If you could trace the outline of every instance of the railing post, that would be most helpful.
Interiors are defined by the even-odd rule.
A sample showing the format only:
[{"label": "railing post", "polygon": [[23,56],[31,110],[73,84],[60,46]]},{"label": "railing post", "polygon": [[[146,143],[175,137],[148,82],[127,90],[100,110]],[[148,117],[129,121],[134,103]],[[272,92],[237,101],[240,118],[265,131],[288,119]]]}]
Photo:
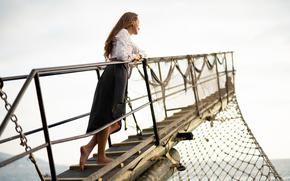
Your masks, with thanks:
[{"label": "railing post", "polygon": [[[198,103],[199,102],[197,90],[197,83],[196,76],[194,68],[195,68],[194,65],[194,59],[189,58],[188,61],[189,66],[191,66],[190,69],[190,73],[192,82],[192,86],[194,94],[196,108],[198,116],[200,116],[200,111]],[[194,69],[194,73],[193,71]]]},{"label": "railing post", "polygon": [[228,86],[229,82],[228,75],[227,62],[226,53],[224,53],[225,68],[226,76],[226,83],[225,87],[226,85],[227,99],[227,105],[229,101],[229,90]]},{"label": "railing post", "polygon": [[155,144],[157,147],[160,143],[160,141],[158,133],[156,121],[153,105],[151,94],[149,83],[147,70],[146,65],[147,67],[147,59],[143,59],[142,64],[143,64],[144,76],[147,90],[148,98],[148,99],[150,103],[151,115],[152,115],[153,127],[155,138]]},{"label": "railing post", "polygon": [[40,84],[38,72],[35,76],[35,83],[37,95],[38,101],[41,117],[43,128],[45,140],[48,145],[47,147],[47,151],[49,162],[51,175],[51,179],[55,181],[56,180],[57,180],[55,168],[55,164],[54,163],[52,151],[51,144],[49,136],[49,134],[46,117],[45,113],[44,106],[41,89]]},{"label": "railing post", "polygon": [[[163,105],[166,119],[168,117],[167,114],[166,100],[165,95],[165,88],[161,83],[161,87],[163,99]],[[162,82],[162,76],[161,71],[160,62],[158,62],[158,66],[159,76],[160,82]]]},{"label": "railing post", "polygon": [[221,107],[223,110],[223,105],[221,92],[220,83],[219,77],[218,66],[218,58],[216,53],[215,55],[215,62],[216,70],[217,82],[218,88],[219,98],[221,103]]},{"label": "railing post", "polygon": [[233,87],[235,91],[235,70],[234,65],[233,52],[231,52],[232,64],[233,80]]}]

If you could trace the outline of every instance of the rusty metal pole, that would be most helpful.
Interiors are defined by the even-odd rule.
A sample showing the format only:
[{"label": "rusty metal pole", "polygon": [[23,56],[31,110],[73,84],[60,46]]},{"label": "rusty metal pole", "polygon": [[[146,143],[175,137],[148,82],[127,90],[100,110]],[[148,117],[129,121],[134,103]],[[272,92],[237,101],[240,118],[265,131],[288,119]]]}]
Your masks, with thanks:
[{"label": "rusty metal pole", "polygon": [[198,116],[200,116],[200,111],[198,103],[199,103],[197,88],[197,83],[196,76],[194,68],[194,59],[192,58],[188,58],[188,63],[190,67],[191,65],[190,69],[190,73],[192,82],[192,86],[194,94],[195,99],[195,103]]},{"label": "rusty metal pole", "polygon": [[[165,95],[165,86],[164,88],[162,84],[161,85],[160,84],[163,98],[163,105],[166,119],[168,117],[167,114],[166,100]],[[161,71],[160,62],[158,62],[158,67],[160,82],[162,83],[162,76]],[[164,92],[164,96],[163,94]]]},{"label": "rusty metal pole", "polygon": [[45,140],[45,142],[49,145],[45,148],[47,148],[47,152],[49,163],[51,175],[51,179],[53,180],[57,180],[55,166],[54,162],[52,149],[52,145],[50,140],[48,127],[46,117],[44,106],[41,89],[40,85],[39,76],[37,73],[35,76],[35,81],[36,91],[38,99],[39,106],[41,117],[43,128]]},{"label": "rusty metal pole", "polygon": [[232,64],[233,78],[233,87],[235,91],[235,70],[234,65],[233,52],[231,52]]},{"label": "rusty metal pole", "polygon": [[226,85],[227,99],[227,105],[229,102],[229,90],[228,86],[229,82],[227,81],[229,81],[228,76],[227,64],[226,53],[224,53],[225,67],[226,78],[226,82],[225,87]]},{"label": "rusty metal pole", "polygon": [[223,105],[221,92],[220,83],[219,77],[218,66],[217,54],[215,54],[215,64],[216,68],[217,82],[218,87],[219,97],[221,103],[221,107],[223,110]]},{"label": "rusty metal pole", "polygon": [[155,138],[155,144],[157,147],[160,143],[160,141],[157,128],[156,120],[154,110],[153,103],[151,95],[151,92],[149,84],[147,69],[147,59],[144,59],[142,62],[143,65],[144,75],[147,91],[148,97],[148,99],[150,103],[151,114],[153,123],[153,127]]}]

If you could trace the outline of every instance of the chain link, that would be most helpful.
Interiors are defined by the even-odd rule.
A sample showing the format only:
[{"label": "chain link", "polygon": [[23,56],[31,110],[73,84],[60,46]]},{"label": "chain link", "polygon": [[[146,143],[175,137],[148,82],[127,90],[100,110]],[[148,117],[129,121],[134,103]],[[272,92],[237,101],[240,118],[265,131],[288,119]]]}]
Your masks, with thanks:
[{"label": "chain link", "polygon": [[[10,120],[15,124],[15,128],[16,132],[20,135],[20,145],[24,147],[25,147],[25,151],[27,152],[31,150],[31,148],[27,143],[27,139],[23,131],[22,127],[18,124],[18,120],[17,116],[13,113],[10,117]],[[1,78],[0,79],[0,96],[3,101],[4,101],[5,105],[5,109],[6,109],[8,113],[11,108],[11,104],[7,101],[8,97],[6,93],[2,90],[3,86],[3,82]],[[34,155],[31,153],[30,152],[29,157],[30,161],[33,163],[41,180],[45,180],[44,179],[40,170],[36,162]]]},{"label": "chain link", "polygon": [[[10,118],[11,121],[15,124],[15,128],[16,132],[20,135],[21,145],[24,146],[26,151],[28,151],[32,148],[29,149],[29,146],[27,144],[27,139],[25,135],[23,134],[23,130],[21,126],[18,123],[18,119],[16,115],[14,114],[12,114]],[[5,104],[5,108],[8,112],[11,108],[11,104],[8,102],[7,98],[8,98],[6,93],[1,89],[0,90],[1,98],[4,102]]]}]

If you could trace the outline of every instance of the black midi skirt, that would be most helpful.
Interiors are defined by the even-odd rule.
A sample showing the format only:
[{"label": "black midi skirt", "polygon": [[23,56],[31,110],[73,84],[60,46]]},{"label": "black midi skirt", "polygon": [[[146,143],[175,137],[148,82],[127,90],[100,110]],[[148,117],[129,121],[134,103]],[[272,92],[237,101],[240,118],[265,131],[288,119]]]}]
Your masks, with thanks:
[{"label": "black midi skirt", "polygon": [[[108,65],[105,69],[98,82],[95,92],[92,106],[87,129],[86,133],[91,132],[113,121],[121,116],[125,114],[126,108],[126,104],[125,104],[127,93],[128,73],[126,65],[122,64],[115,65]],[[121,128],[121,121],[119,121],[120,127]]]}]

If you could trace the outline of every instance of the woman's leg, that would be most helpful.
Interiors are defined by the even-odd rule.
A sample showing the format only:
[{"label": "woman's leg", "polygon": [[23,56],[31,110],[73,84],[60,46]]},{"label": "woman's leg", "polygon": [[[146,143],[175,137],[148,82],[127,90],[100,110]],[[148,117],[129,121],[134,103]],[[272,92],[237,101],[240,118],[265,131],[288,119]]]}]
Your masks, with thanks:
[{"label": "woman's leg", "polygon": [[[98,137],[102,138],[103,137],[105,138],[107,133],[100,133],[102,132],[106,130],[106,129],[102,131],[101,132],[94,135],[87,145],[82,146],[80,149],[81,155],[80,160],[80,164],[81,170],[84,170],[84,165],[89,156],[91,152],[98,142]],[[102,140],[99,145],[98,151],[98,155],[100,155],[100,160],[98,157],[98,162],[105,163],[106,163],[110,161],[112,160],[108,158],[105,155],[105,150],[106,142],[108,138],[109,135],[108,135],[106,139],[102,139]],[[120,128],[120,124],[118,123],[116,123],[107,128],[107,132],[108,130],[110,134]],[[104,140],[105,142],[105,143],[103,142]],[[105,162],[104,160],[105,158]],[[106,161],[107,159],[107,162]]]},{"label": "woman's leg", "polygon": [[90,154],[93,149],[97,143],[97,140],[98,134],[95,134],[91,139],[88,144],[80,147],[80,154],[81,152],[80,160],[80,164],[79,162],[81,170],[84,170],[84,165]]},{"label": "woman's leg", "polygon": [[105,153],[105,149],[107,141],[111,131],[111,126],[107,128],[106,128],[100,132],[99,131],[97,139],[98,143],[98,155],[97,162],[100,163],[107,163],[111,161],[111,159],[107,157],[106,157]]},{"label": "woman's leg", "polygon": [[120,128],[120,124],[118,123],[116,123],[114,124],[100,132],[98,135],[98,155],[97,162],[100,163],[107,163],[111,161],[113,160],[109,158],[108,158],[105,153],[105,149],[108,138],[111,133],[119,129]]},{"label": "woman's leg", "polygon": [[109,127],[111,127],[110,130],[110,134],[111,134],[120,128],[120,124],[117,122],[118,123],[114,123],[114,124]]}]

